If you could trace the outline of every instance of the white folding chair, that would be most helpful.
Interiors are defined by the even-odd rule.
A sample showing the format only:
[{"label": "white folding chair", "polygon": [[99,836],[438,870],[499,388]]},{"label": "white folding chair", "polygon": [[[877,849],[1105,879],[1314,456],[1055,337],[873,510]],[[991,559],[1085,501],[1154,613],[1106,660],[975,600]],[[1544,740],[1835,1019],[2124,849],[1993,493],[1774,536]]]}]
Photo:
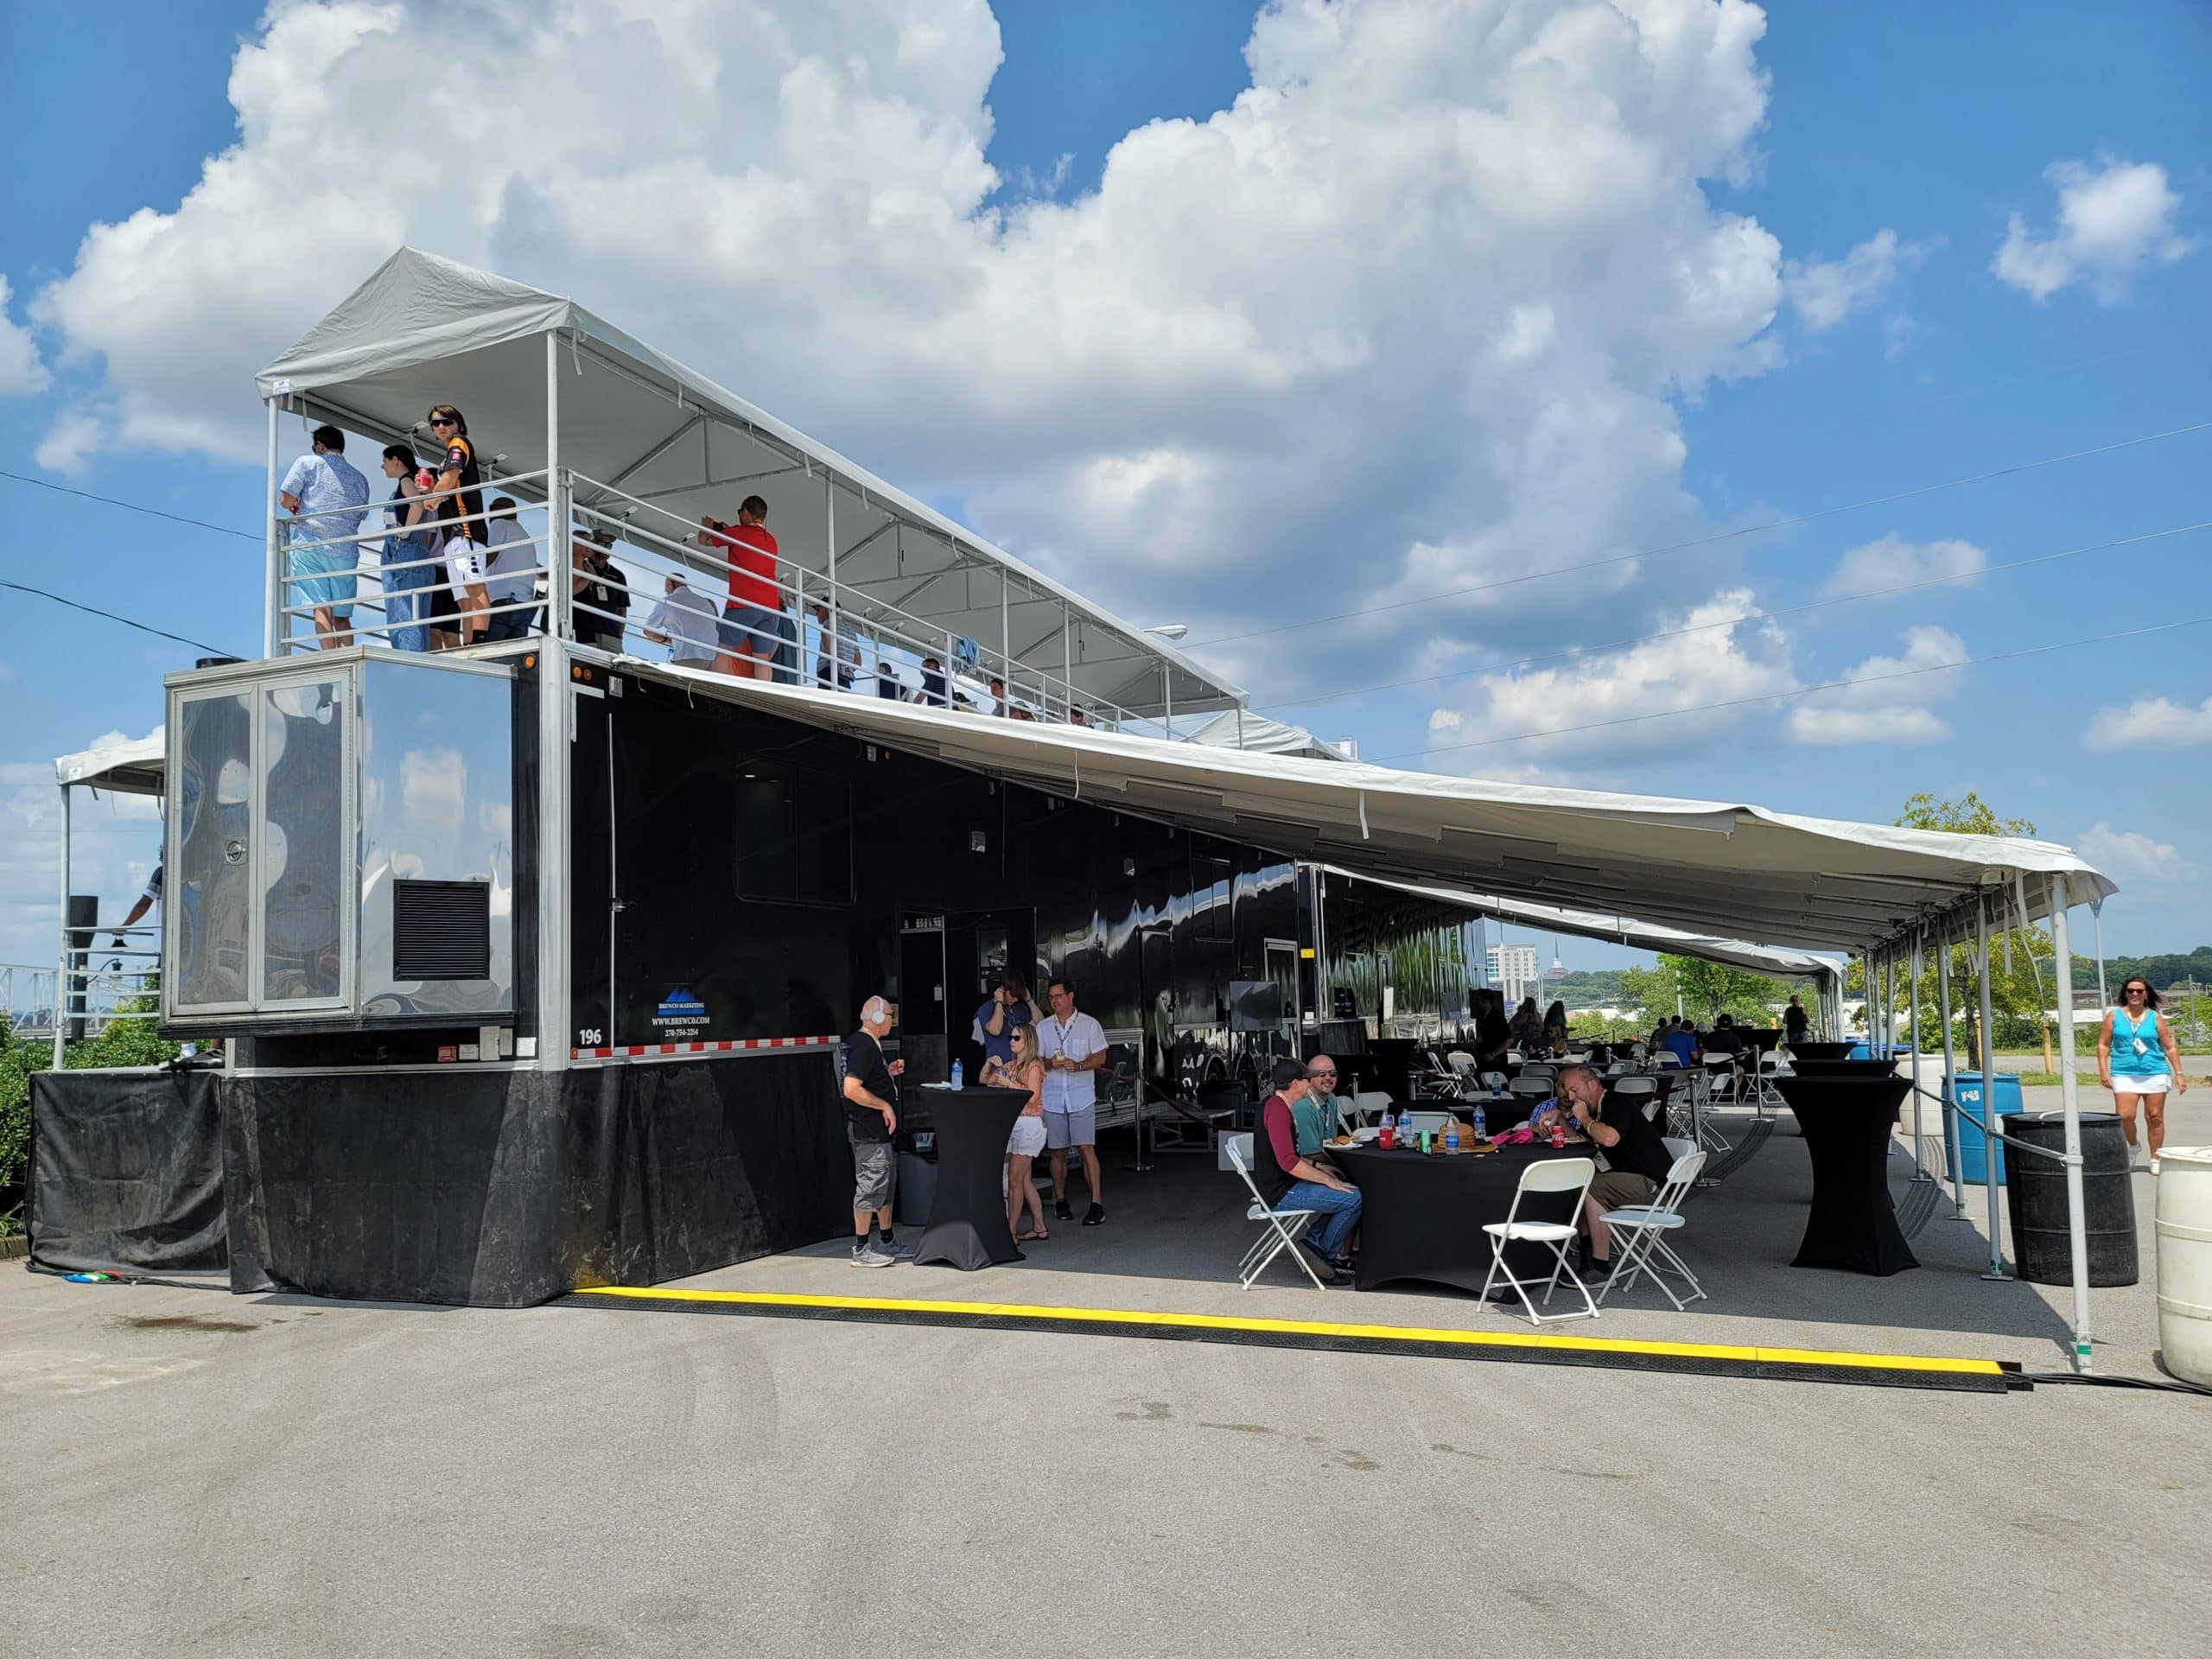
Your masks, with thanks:
[{"label": "white folding chair", "polygon": [[1650,1056],[1650,1063],[1656,1069],[1679,1069],[1681,1064],[1680,1058],[1670,1050],[1662,1049]]},{"label": "white folding chair", "polygon": [[[1588,1158],[1545,1159],[1524,1167],[1506,1221],[1483,1224],[1493,1249],[1493,1261],[1482,1293],[1486,1300],[1501,1279],[1517,1292],[1533,1325],[1585,1317],[1598,1318],[1598,1307],[1568,1262],[1566,1250],[1579,1236],[1575,1223],[1520,1220],[1518,1213],[1524,1198],[1530,1194],[1573,1193],[1573,1213],[1579,1216],[1595,1172],[1595,1162]],[[1545,1306],[1562,1279],[1574,1287],[1586,1303],[1586,1312],[1550,1315],[1539,1313],[1528,1292],[1535,1280],[1522,1280],[1508,1270],[1503,1255],[1507,1244],[1514,1243],[1539,1243],[1551,1249],[1556,1262],[1549,1279],[1543,1283]]]},{"label": "white folding chair", "polygon": [[1478,1082],[1483,1089],[1493,1094],[1503,1091],[1507,1085],[1507,1074],[1497,1070],[1479,1073]]},{"label": "white folding chair", "polygon": [[1465,1051],[1455,1050],[1447,1052],[1445,1057],[1446,1063],[1459,1077],[1464,1079],[1474,1075],[1477,1066],[1477,1062],[1474,1055]]},{"label": "white folding chair", "polygon": [[1758,1115],[1764,1117],[1770,1115],[1770,1109],[1787,1105],[1774,1082],[1775,1077],[1793,1075],[1777,1052],[1765,1052],[1758,1057],[1756,1071],[1751,1081]]},{"label": "white folding chair", "polygon": [[1641,1100],[1641,1111],[1648,1122],[1655,1120],[1659,1108],[1658,1086],[1655,1079],[1640,1076],[1623,1077],[1611,1084],[1611,1092],[1626,1098]]},{"label": "white folding chair", "polygon": [[1440,1135],[1457,1116],[1450,1111],[1432,1110],[1409,1110],[1405,1116],[1412,1132],[1416,1135],[1424,1130]]},{"label": "white folding chair", "polygon": [[1548,1064],[1524,1065],[1518,1077],[1522,1079],[1541,1081],[1548,1087],[1555,1083],[1558,1066]]},{"label": "white folding chair", "polygon": [[1678,1160],[1697,1150],[1694,1142],[1687,1137],[1671,1135],[1662,1137],[1662,1145],[1666,1147],[1671,1159]]},{"label": "white folding chair", "polygon": [[[1690,1301],[1707,1297],[1687,1264],[1666,1243],[1664,1234],[1685,1224],[1679,1207],[1701,1172],[1707,1154],[1694,1148],[1675,1158],[1663,1186],[1649,1205],[1623,1207],[1607,1211],[1605,1219],[1614,1245],[1611,1270],[1594,1297],[1600,1304],[1612,1289],[1629,1290],[1640,1274],[1649,1276],[1680,1311]],[[1689,1295],[1678,1297],[1652,1258],[1656,1253],[1681,1279]]]},{"label": "white folding chair", "polygon": [[1296,1244],[1317,1212],[1307,1210],[1274,1210],[1267,1205],[1251,1176],[1253,1132],[1243,1132],[1224,1137],[1223,1153],[1244,1184],[1253,1200],[1248,1211],[1248,1220],[1263,1224],[1263,1231],[1239,1263],[1240,1287],[1248,1289],[1267,1266],[1287,1249],[1319,1290],[1324,1284]]},{"label": "white folding chair", "polygon": [[1361,1091],[1353,1096],[1353,1113],[1363,1126],[1378,1122],[1382,1113],[1391,1109],[1394,1103],[1393,1097],[1385,1091]]}]

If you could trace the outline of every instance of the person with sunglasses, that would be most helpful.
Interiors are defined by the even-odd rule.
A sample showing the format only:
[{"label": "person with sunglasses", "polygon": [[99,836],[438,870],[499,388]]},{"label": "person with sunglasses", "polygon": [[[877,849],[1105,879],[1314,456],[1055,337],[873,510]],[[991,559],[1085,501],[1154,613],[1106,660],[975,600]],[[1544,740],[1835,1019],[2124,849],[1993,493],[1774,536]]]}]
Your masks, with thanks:
[{"label": "person with sunglasses", "polygon": [[1335,1094],[1338,1074],[1335,1062],[1328,1054],[1315,1054],[1307,1063],[1306,1073],[1309,1087],[1305,1096],[1291,1104],[1297,1154],[1310,1160],[1320,1158],[1325,1139],[1337,1132],[1340,1111],[1349,1112],[1351,1102]]},{"label": "person with sunglasses", "polygon": [[2145,978],[2133,975],[2120,987],[2121,1007],[2107,1013],[2097,1040],[2101,1084],[2113,1093],[2127,1145],[2133,1149],[2138,1145],[2137,1106],[2140,1102],[2148,1145],[2150,1174],[2158,1175],[2164,1136],[2164,1110],[2167,1092],[2185,1092],[2188,1086],[2172,1028],[2158,1012],[2158,996]]},{"label": "person with sunglasses", "polygon": [[486,583],[488,546],[479,465],[463,416],[454,405],[442,404],[430,408],[426,420],[443,455],[432,489],[432,520],[439,533],[439,550],[443,555],[458,613],[459,629],[464,644],[478,643],[484,638],[490,601]]}]

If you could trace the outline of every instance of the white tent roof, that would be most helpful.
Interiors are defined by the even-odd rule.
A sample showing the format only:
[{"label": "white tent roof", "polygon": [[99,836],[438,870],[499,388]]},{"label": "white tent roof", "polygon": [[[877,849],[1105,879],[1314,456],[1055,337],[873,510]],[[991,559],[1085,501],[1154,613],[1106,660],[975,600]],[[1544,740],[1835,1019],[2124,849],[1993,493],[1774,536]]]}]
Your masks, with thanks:
[{"label": "white tent roof", "polygon": [[1841,980],[1844,964],[1834,959],[1809,953],[1659,925],[1633,918],[1416,884],[1383,883],[1418,896],[1465,908],[1498,920],[1537,930],[1712,961],[1783,979],[1807,977]]},{"label": "white tent roof", "polygon": [[818,575],[829,568],[825,480],[834,483],[839,582],[995,654],[1004,639],[1016,661],[1059,677],[1065,652],[1079,695],[1147,718],[1164,712],[1163,669],[1172,671],[1172,709],[1203,715],[1241,702],[1241,690],[1141,628],[1109,613],[838,454],[566,298],[404,246],[343,302],[258,375],[259,392],[315,421],[435,452],[423,417],[434,402],[461,407],[489,476],[540,472],[546,465],[546,334],[562,334],[561,462],[602,487],[577,486],[577,504],[634,516],[633,524],[662,535],[689,535],[703,512],[729,520],[747,493],[763,495],[785,562]]},{"label": "white tent roof", "polygon": [[1252,712],[1230,709],[1206,721],[1191,734],[1192,741],[1213,747],[1238,748],[1255,753],[1300,754],[1312,759],[1340,761],[1347,758],[1338,747],[1317,738],[1304,727],[1281,722]]},{"label": "white tent roof", "polygon": [[58,758],[54,765],[60,785],[97,787],[121,793],[158,795],[162,791],[165,770],[165,732],[158,730],[146,738],[103,747]]},{"label": "white tent roof", "polygon": [[1008,721],[638,663],[638,671],[775,714],[1113,808],[1217,832],[1283,853],[1338,865],[1352,874],[1645,918],[1714,938],[1754,938],[1805,949],[1865,950],[1975,901],[2018,902],[2031,918],[2049,913],[2052,874],[2069,877],[2070,902],[2091,902],[2117,888],[2066,847],[2020,838],[1964,836],[1789,815],[1752,805],[1522,785],[1170,742],[1095,729]]}]

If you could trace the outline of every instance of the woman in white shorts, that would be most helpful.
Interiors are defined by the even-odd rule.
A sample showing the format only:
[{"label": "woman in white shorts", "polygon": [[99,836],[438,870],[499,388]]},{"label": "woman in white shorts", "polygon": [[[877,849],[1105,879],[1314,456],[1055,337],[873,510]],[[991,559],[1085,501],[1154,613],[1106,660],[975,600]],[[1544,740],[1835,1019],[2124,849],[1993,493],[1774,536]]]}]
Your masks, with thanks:
[{"label": "woman in white shorts", "polygon": [[[1037,1047],[1034,1026],[1024,1024],[1014,1027],[1012,1060],[1002,1064],[994,1059],[987,1062],[980,1080],[986,1084],[1026,1090],[1028,1097],[1009,1137],[1007,1154],[1008,1222],[1018,1243],[1048,1239],[1042,1201],[1031,1179],[1032,1162],[1046,1147],[1046,1134],[1041,1091],[1046,1070]],[[1033,1224],[1028,1231],[1020,1230],[1024,1205],[1033,1213]]]},{"label": "woman in white shorts", "polygon": [[2132,1150],[2137,1144],[2136,1108],[2140,1100],[2147,1134],[2150,1173],[2159,1173],[2166,1093],[2187,1091],[2172,1027],[2158,1012],[2158,995],[2141,976],[2131,976],[2121,987],[2121,1006],[2107,1014],[2099,1035],[2098,1054],[2101,1084],[2113,1092],[2126,1142]]}]

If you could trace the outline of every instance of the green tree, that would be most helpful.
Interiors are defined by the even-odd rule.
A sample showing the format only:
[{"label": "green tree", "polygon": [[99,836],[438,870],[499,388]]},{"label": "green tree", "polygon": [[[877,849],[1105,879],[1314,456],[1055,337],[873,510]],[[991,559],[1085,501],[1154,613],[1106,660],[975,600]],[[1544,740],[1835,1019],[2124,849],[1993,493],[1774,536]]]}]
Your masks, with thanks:
[{"label": "green tree", "polygon": [[1688,957],[1661,953],[1654,968],[1623,969],[1623,995],[1643,1012],[1644,1026],[1662,1017],[1673,1017],[1678,1004],[1687,1014],[1702,1022],[1728,1013],[1736,1021],[1764,1027],[1773,1021],[1773,1006],[1786,1001],[1792,990],[1785,982],[1723,964]]}]

